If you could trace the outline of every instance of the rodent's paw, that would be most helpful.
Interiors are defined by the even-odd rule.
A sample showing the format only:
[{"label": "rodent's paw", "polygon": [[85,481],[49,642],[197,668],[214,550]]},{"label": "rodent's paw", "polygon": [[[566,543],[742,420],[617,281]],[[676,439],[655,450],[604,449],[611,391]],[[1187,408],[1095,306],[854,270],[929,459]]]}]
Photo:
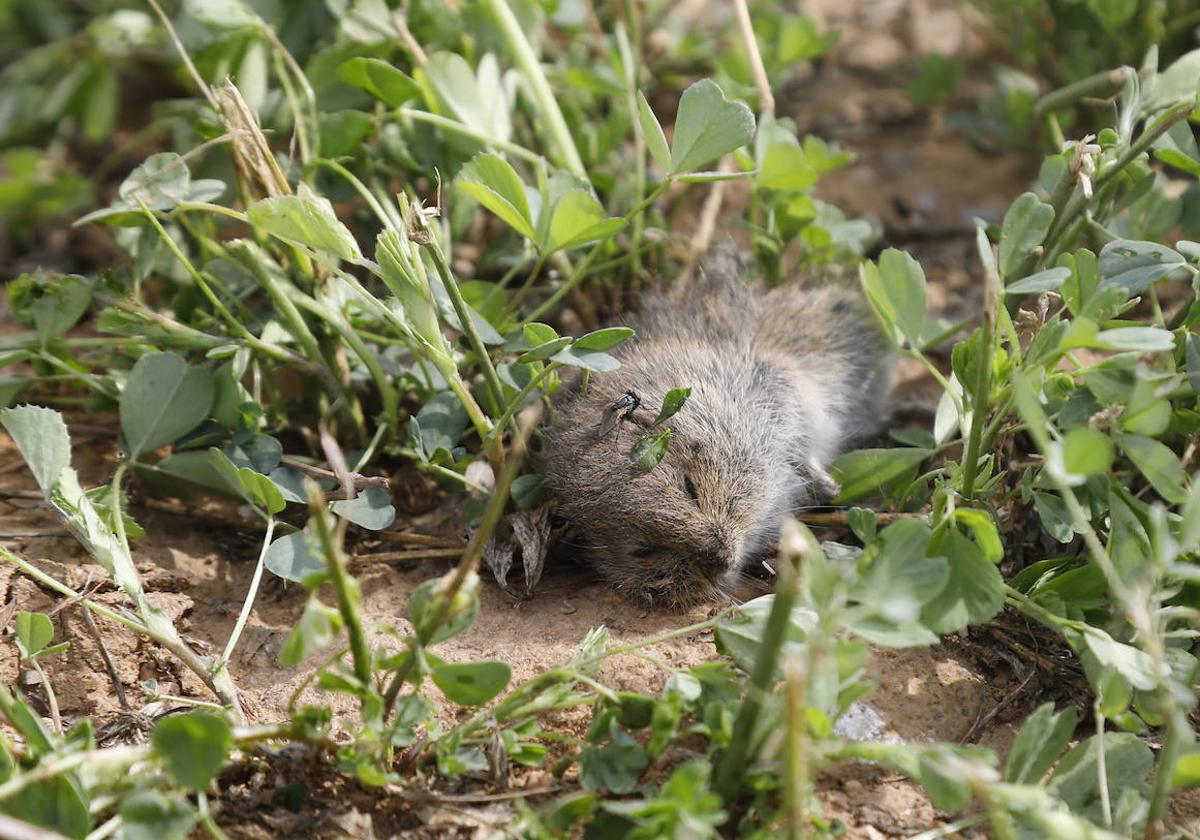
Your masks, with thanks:
[{"label": "rodent's paw", "polygon": [[810,460],[806,467],[805,473],[809,480],[811,493],[814,501],[827,502],[835,498],[841,491],[840,485],[816,460]]}]

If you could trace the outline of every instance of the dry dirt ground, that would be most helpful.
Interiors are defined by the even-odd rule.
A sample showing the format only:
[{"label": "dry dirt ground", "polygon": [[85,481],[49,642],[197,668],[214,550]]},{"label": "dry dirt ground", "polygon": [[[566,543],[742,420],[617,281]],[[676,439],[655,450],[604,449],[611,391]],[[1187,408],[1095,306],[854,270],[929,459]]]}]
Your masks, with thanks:
[{"label": "dry dirt ground", "polygon": [[[950,316],[974,310],[978,298],[970,220],[977,215],[995,221],[1033,175],[1028,158],[977,154],[962,137],[945,130],[941,115],[913,109],[903,88],[916,53],[938,51],[982,63],[983,48],[952,4],[877,0],[811,0],[805,10],[843,33],[840,45],[812,74],[790,86],[780,100],[779,113],[857,153],[857,163],[823,182],[820,194],[853,216],[869,215],[882,221],[886,242],[911,249],[929,272],[933,305]],[[919,741],[973,741],[1004,750],[1045,681],[1028,682],[1001,657],[987,655],[987,642],[963,637],[926,650],[876,651],[871,670],[879,686],[850,722],[866,736]],[[704,607],[685,615],[648,612],[621,599],[577,569],[549,571],[532,600],[517,601],[488,580],[479,618],[469,631],[438,647],[446,660],[502,659],[511,665],[516,683],[568,657],[589,629],[603,624],[623,643],[702,620]],[[220,650],[233,625],[252,571],[260,535],[252,522],[232,528],[228,509],[205,507],[179,513],[145,502],[132,511],[147,532],[134,548],[154,601],[167,608],[188,639],[203,649]],[[452,830],[469,837],[478,825],[512,818],[511,804],[418,806],[390,794],[361,792],[309,767],[310,798],[297,814],[272,802],[271,794],[287,788],[286,757],[231,782],[228,816],[221,819],[233,836],[285,836],[302,828],[313,836],[384,836],[410,830],[433,835]],[[279,648],[303,607],[305,592],[273,578],[265,583],[231,670],[257,721],[281,720],[293,691],[307,679],[313,663],[287,671],[276,665]],[[846,765],[825,773],[818,786],[828,815],[843,820],[851,837],[902,836],[941,825],[946,818],[908,781],[864,765]],[[0,541],[77,587],[104,578],[45,508],[29,496],[34,486],[9,440],[0,441]],[[73,642],[69,652],[48,664],[65,716],[92,715],[99,724],[131,720],[122,714],[93,636],[73,606],[54,613],[58,637]],[[135,709],[142,704],[138,680],[157,679],[162,692],[203,696],[202,686],[166,655],[115,625],[99,619],[99,630],[125,692]],[[358,566],[367,625],[395,624],[403,630],[407,597],[417,584],[446,570],[453,560],[430,560],[400,566],[381,562]],[[70,415],[78,469],[94,484],[108,479],[115,450],[116,417]],[[655,692],[665,676],[644,660],[626,657],[607,661],[601,679],[612,687]],[[53,612],[63,601],[9,570],[0,568],[0,603]],[[710,635],[665,642],[649,652],[667,664],[687,666],[716,656]],[[423,517],[406,514],[402,508],[395,529],[454,535],[453,499]],[[901,371],[903,397],[930,400],[937,393],[909,371]],[[10,684],[29,680],[17,672],[15,648],[0,647],[0,678]],[[516,779],[518,788],[546,785],[544,773]],[[101,589],[96,598],[115,604],[118,595]],[[385,541],[358,551],[400,548]],[[301,692],[300,701],[318,699],[311,688]]]}]

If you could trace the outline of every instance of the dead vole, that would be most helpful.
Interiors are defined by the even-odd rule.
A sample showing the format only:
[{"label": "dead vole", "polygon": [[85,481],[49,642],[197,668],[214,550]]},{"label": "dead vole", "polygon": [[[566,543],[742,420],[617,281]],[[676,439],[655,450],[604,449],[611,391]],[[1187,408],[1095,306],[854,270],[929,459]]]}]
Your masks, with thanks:
[{"label": "dead vole", "polygon": [[[825,470],[833,458],[879,428],[890,375],[887,346],[866,306],[856,291],[830,286],[806,288],[798,283],[765,291],[740,278],[733,258],[719,256],[684,294],[649,296],[640,315],[630,321],[637,337],[615,351],[623,366],[612,374],[593,376],[584,390],[576,382],[559,401],[555,422],[547,429],[541,460],[548,488],[590,562],[619,590],[659,606],[680,608],[727,595],[751,560],[775,539],[782,517],[798,506],[828,499],[837,489]],[[628,455],[671,388],[689,386],[693,391],[682,411],[666,423],[674,432],[665,458],[649,472],[638,469]]]}]

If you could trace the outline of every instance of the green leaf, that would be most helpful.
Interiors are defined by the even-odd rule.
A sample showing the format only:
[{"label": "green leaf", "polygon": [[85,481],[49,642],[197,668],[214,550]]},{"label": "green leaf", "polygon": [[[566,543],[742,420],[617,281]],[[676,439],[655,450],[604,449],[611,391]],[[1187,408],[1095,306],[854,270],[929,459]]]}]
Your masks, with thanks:
[{"label": "green leaf", "polygon": [[120,808],[121,825],[120,836],[123,840],[184,840],[198,820],[198,816],[186,799],[180,796],[168,797],[155,790],[134,791],[123,801]]},{"label": "green leaf", "polygon": [[255,227],[289,244],[326,253],[350,262],[362,262],[362,254],[354,237],[349,230],[337,217],[331,203],[302,183],[297,194],[262,199],[248,207],[247,214]]},{"label": "green leaf", "polygon": [[601,351],[581,349],[573,345],[560,351],[553,356],[552,360],[568,366],[578,367],[591,372],[602,373],[610,372],[620,368],[620,363],[617,359],[605,352]]},{"label": "green leaf", "polygon": [[540,345],[554,340],[560,337],[554,328],[546,324],[538,322],[531,322],[524,325],[522,330],[525,340],[532,346]]},{"label": "green leaf", "polygon": [[[65,836],[82,840],[87,836],[91,827],[87,797],[75,774],[70,774],[37,783],[6,799],[4,803],[3,813],[31,825],[52,829],[54,838]],[[46,832],[31,832],[15,836],[42,837]]]},{"label": "green leaf", "polygon": [[1057,291],[1071,275],[1071,269],[1064,267],[1057,267],[1044,270],[1009,284],[1004,291],[1011,294],[1038,294],[1050,291]]},{"label": "green leaf", "polygon": [[232,745],[232,733],[229,725],[223,717],[207,712],[191,712],[161,718],[152,730],[151,739],[155,752],[164,762],[168,771],[180,785],[196,791],[204,790],[220,770]]},{"label": "green leaf", "polygon": [[44,345],[64,334],[79,321],[86,312],[91,302],[93,293],[93,281],[78,275],[61,275],[39,272],[23,275],[9,282],[9,298],[15,312],[21,320],[34,322],[40,343]]},{"label": "green leaf", "polygon": [[1138,9],[1138,0],[1086,0],[1086,4],[1105,29],[1111,32],[1129,22]]},{"label": "green leaf", "polygon": [[[447,613],[447,617],[430,636],[427,644],[432,645],[448,639],[462,632],[472,625],[479,612],[479,581],[477,575],[472,573],[459,590]],[[444,586],[445,578],[434,578],[419,585],[409,600],[409,618],[418,633],[425,634],[436,616],[434,610],[441,599],[439,586]]]},{"label": "green leaf", "polygon": [[927,106],[947,102],[952,98],[963,71],[963,62],[955,58],[937,53],[929,53],[921,56],[918,76],[908,84],[907,89],[913,104],[920,106]]},{"label": "green leaf", "polygon": [[1138,435],[1123,435],[1119,440],[1122,449],[1162,498],[1173,504],[1182,503],[1186,497],[1183,487],[1186,480],[1186,476],[1178,458],[1172,450],[1162,443],[1151,438]]},{"label": "green leaf", "polygon": [[638,116],[647,148],[655,161],[665,170],[671,170],[671,153],[663,130],[661,125],[652,111],[643,93],[638,90]]},{"label": "green leaf", "polygon": [[[775,597],[771,594],[756,598],[742,605],[733,616],[722,621],[717,627],[716,636],[719,651],[733,659],[739,666],[748,671],[752,670],[759,657],[767,622]],[[817,623],[817,616],[812,610],[799,606],[794,606],[788,618],[785,630],[784,644],[794,652],[802,649],[802,644]]]},{"label": "green leaf", "polygon": [[185,0],[183,6],[189,15],[204,24],[218,29],[236,29],[259,26],[263,21],[240,0]]},{"label": "green leaf", "polygon": [[1154,765],[1154,753],[1138,737],[1130,733],[1106,732],[1102,737],[1093,735],[1075,747],[1059,762],[1046,786],[1047,791],[1056,796],[1072,810],[1102,825],[1103,819],[1100,792],[1099,752],[1103,749],[1108,800],[1112,803],[1119,803],[1127,791],[1143,794],[1150,789],[1145,780]]},{"label": "green leaf", "polygon": [[278,439],[270,435],[255,434],[247,440],[239,434],[222,450],[236,467],[244,467],[265,475],[279,467],[282,457],[282,445]]},{"label": "green leaf", "polygon": [[1049,493],[1035,492],[1033,496],[1034,507],[1047,533],[1060,543],[1069,543],[1074,537],[1074,530],[1073,521],[1065,504],[1058,496]]},{"label": "green leaf", "polygon": [[878,263],[864,262],[860,267],[860,276],[866,296],[895,343],[899,344],[905,338],[911,346],[920,348],[922,330],[925,321],[926,281],[920,265],[908,253],[889,248],[881,254]]},{"label": "green leaf", "polygon": [[71,448],[68,430],[60,414],[49,408],[25,405],[0,410],[0,422],[16,444],[44,495],[48,495],[57,482],[63,470],[70,466]]},{"label": "green leaf", "polygon": [[312,597],[307,603],[304,611],[285,641],[280,651],[279,662],[280,667],[289,668],[297,666],[312,653],[330,644],[343,625],[340,613]]},{"label": "green leaf", "polygon": [[577,247],[584,244],[613,236],[627,224],[624,219],[606,216],[599,202],[590,194],[581,190],[571,190],[562,196],[554,208],[550,221],[548,241],[543,246],[547,253]]},{"label": "green leaf", "polygon": [[1178,100],[1192,98],[1197,95],[1197,80],[1200,76],[1200,49],[1194,49],[1180,57],[1165,70],[1157,74],[1153,79],[1142,106],[1144,112],[1149,113],[1169,105]]},{"label": "green leaf", "polygon": [[997,529],[992,519],[985,511],[968,508],[956,508],[954,512],[957,521],[967,526],[975,538],[975,542],[989,562],[995,564],[1000,562],[1003,558],[1003,546]]},{"label": "green leaf", "polygon": [[17,614],[14,623],[16,635],[30,658],[34,657],[53,641],[54,631],[53,625],[49,617],[44,614],[22,611]]},{"label": "green leaf", "polygon": [[998,252],[998,267],[1002,278],[1008,278],[1043,240],[1054,218],[1054,210],[1050,205],[1041,201],[1031,192],[1026,192],[1017,198],[1010,207],[1003,220]]},{"label": "green leaf", "polygon": [[997,566],[986,557],[980,547],[955,531],[947,531],[939,542],[929,548],[930,554],[945,556],[950,563],[950,576],[945,588],[922,608],[921,621],[933,631],[941,635],[960,631],[970,624],[984,623],[994,617],[1004,605],[1004,581]]},{"label": "green leaf", "polygon": [[134,458],[174,441],[195,428],[208,416],[215,397],[215,385],[210,375],[203,369],[189,366],[181,356],[171,352],[146,354],[137,361],[120,396],[120,421],[128,450]]},{"label": "green leaf", "polygon": [[598,351],[607,351],[625,342],[635,334],[633,329],[626,327],[610,327],[600,329],[586,334],[574,341],[573,347],[577,350]]},{"label": "green leaf", "polygon": [[891,482],[900,478],[912,471],[931,455],[931,450],[914,448],[859,449],[841,456],[830,467],[830,473],[841,489],[834,503],[843,504],[879,495]]},{"label": "green leaf", "polygon": [[721,88],[710,79],[703,79],[689,86],[681,97],[675,123],[670,170],[671,175],[695,169],[750,142],[754,135],[755,123],[753,115],[746,103],[727,100]]},{"label": "green leaf", "polygon": [[644,749],[627,733],[621,730],[614,721],[610,723],[610,742],[602,747],[590,746],[584,749],[580,755],[580,783],[586,788],[592,790],[605,790],[615,793],[629,793],[634,789],[641,774],[649,764],[649,758]]},{"label": "green leaf", "polygon": [[528,364],[546,359],[571,346],[573,340],[568,336],[556,338],[534,347],[519,356],[517,360],[517,364]]},{"label": "green leaf", "polygon": [[1075,710],[1069,706],[1056,714],[1050,702],[1041,705],[1026,719],[1011,746],[1005,761],[1004,781],[1015,784],[1037,784],[1049,768],[1060,756],[1072,737],[1078,720]]},{"label": "green leaf", "polygon": [[392,503],[390,492],[385,488],[371,487],[358,494],[354,500],[342,500],[334,501],[331,506],[334,513],[368,530],[382,530],[390,526],[395,521],[395,509]]},{"label": "green leaf", "polygon": [[535,239],[533,223],[525,187],[513,167],[503,158],[491,153],[480,153],[462,168],[456,180],[459,188],[474,198],[522,235],[531,240]]},{"label": "green leaf", "polygon": [[187,200],[190,186],[190,173],[184,159],[176,153],[164,152],[152,155],[134,170],[119,187],[118,194],[124,207],[136,209],[139,201],[151,210],[170,210],[180,203]]},{"label": "green leaf", "polygon": [[307,578],[315,574],[322,573],[327,569],[323,559],[314,554],[309,547],[306,531],[301,530],[276,539],[269,545],[263,562],[269,570],[276,575],[287,580],[302,582]]},{"label": "green leaf", "polygon": [[1113,461],[1113,445],[1105,435],[1087,426],[1072,428],[1067,434],[1063,443],[1063,459],[1065,471],[1075,475],[1088,476],[1106,473]]},{"label": "green leaf", "polygon": [[432,669],[432,680],[449,700],[460,705],[472,706],[484,704],[500,693],[507,685],[511,678],[511,669],[507,664],[497,661],[478,662],[455,664],[445,663],[437,665]]},{"label": "green leaf", "polygon": [[1176,789],[1185,789],[1200,785],[1200,751],[1192,751],[1180,756],[1171,770],[1171,788]]},{"label": "green leaf", "polygon": [[338,76],[347,83],[363,89],[390,106],[398,107],[420,95],[420,86],[409,76],[382,59],[363,57],[354,57],[342,64],[338,71]]},{"label": "green leaf", "polygon": [[285,507],[285,500],[281,490],[269,477],[261,474],[250,468],[235,466],[223,452],[213,447],[208,450],[209,462],[216,473],[221,476],[229,490],[271,515],[278,513]]},{"label": "green leaf", "polygon": [[656,427],[672,417],[682,409],[692,392],[692,387],[682,387],[669,390],[665,396],[659,413],[652,425]]},{"label": "green leaf", "polygon": [[1187,262],[1179,253],[1159,243],[1128,240],[1117,240],[1106,244],[1099,254],[1099,267],[1101,278],[1100,288],[1115,287],[1122,288],[1128,296],[1137,295]]},{"label": "green leaf", "polygon": [[665,429],[658,433],[642,436],[635,443],[630,452],[630,459],[638,470],[649,471],[659,464],[667,452],[672,436],[672,429]]},{"label": "green leaf", "polygon": [[804,150],[793,142],[781,141],[771,145],[760,163],[755,185],[763,189],[786,191],[805,191],[811,189],[818,181],[820,174],[809,162]]},{"label": "green leaf", "polygon": [[1174,350],[1174,336],[1170,331],[1156,327],[1122,327],[1098,332],[1092,346],[1102,349],[1141,352],[1169,352]]},{"label": "green leaf", "polygon": [[473,70],[460,54],[448,52],[436,52],[430,56],[419,72],[429,83],[457,118],[469,127],[486,137],[501,141],[509,140],[512,130],[510,115],[511,103],[502,83],[502,74],[494,56],[487,54],[480,59],[477,70]]},{"label": "green leaf", "polygon": [[1187,499],[1181,512],[1182,527],[1180,535],[1180,553],[1190,552],[1200,548],[1200,477],[1194,477]]},{"label": "green leaf", "polygon": [[1186,337],[1185,348],[1185,362],[1188,380],[1194,392],[1200,395],[1200,334],[1190,331]]}]

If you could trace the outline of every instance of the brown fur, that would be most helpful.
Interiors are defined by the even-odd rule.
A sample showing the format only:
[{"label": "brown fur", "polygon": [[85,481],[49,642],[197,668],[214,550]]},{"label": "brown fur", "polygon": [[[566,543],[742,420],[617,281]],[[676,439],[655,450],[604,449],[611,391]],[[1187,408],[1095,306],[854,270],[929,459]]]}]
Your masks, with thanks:
[{"label": "brown fur", "polygon": [[[679,608],[725,596],[754,556],[775,539],[781,518],[797,506],[827,498],[836,488],[824,470],[835,456],[878,429],[889,383],[887,347],[859,295],[843,288],[790,285],[767,291],[746,284],[729,258],[708,267],[704,279],[674,298],[661,294],[649,296],[642,313],[630,322],[638,336],[615,351],[623,366],[616,372],[592,377],[585,394],[573,387],[561,398],[556,420],[547,430],[542,459],[545,476],[560,513],[571,523],[590,562],[619,590],[655,604]],[[690,386],[693,393],[681,412],[667,422],[674,435],[664,460],[648,473],[637,470],[628,452],[655,416],[668,389]],[[633,417],[601,436],[606,407],[629,389],[644,402]]]}]

